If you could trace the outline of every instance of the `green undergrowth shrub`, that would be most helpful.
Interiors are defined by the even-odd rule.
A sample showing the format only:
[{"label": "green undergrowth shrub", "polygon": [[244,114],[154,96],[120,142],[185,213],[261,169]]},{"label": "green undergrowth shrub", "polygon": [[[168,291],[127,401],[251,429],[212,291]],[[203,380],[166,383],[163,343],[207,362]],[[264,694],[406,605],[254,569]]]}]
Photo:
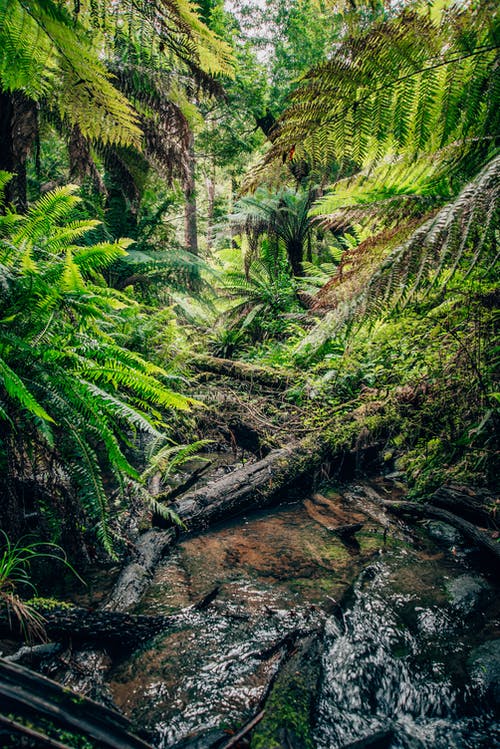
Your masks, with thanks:
[{"label": "green undergrowth shrub", "polygon": [[[351,409],[359,408],[359,403],[386,402],[392,404],[394,420],[385,453],[387,460],[396,459],[398,468],[406,473],[414,496],[423,496],[448,480],[493,486],[498,467],[498,458],[495,448],[495,437],[498,427],[498,348],[499,293],[493,273],[485,275],[478,272],[470,278],[458,273],[450,283],[429,295],[422,294],[411,305],[362,322],[330,341],[322,341],[318,350],[299,348],[296,362],[307,369],[307,386],[295,395],[304,404],[312,400],[311,408],[322,420],[327,420],[329,412],[343,412],[342,405],[352,402]],[[371,430],[367,420],[359,428]],[[345,425],[344,430],[348,433],[352,426]]]},{"label": "green undergrowth shrub", "polygon": [[126,309],[121,312],[120,317],[121,324],[117,327],[119,331],[117,337],[121,345],[142,355],[167,370],[172,377],[183,367],[186,360],[189,356],[189,349],[185,333],[179,324],[177,316],[171,307],[157,309],[148,307],[141,307],[137,309]]}]

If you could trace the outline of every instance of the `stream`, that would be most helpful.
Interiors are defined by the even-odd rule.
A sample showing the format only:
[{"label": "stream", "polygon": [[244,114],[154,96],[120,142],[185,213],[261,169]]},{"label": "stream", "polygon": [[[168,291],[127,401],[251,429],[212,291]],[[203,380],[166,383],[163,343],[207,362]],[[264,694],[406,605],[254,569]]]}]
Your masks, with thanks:
[{"label": "stream", "polygon": [[[477,569],[473,550],[464,546],[458,533],[442,523],[428,523],[412,534],[400,525],[391,525],[385,539],[381,525],[362,508],[369,505],[372,486],[362,485],[308,498],[304,501],[248,515],[186,540],[163,562],[137,612],[149,614],[183,612],[174,630],[162,635],[115,665],[108,684],[115,702],[159,749],[219,747],[260,709],[269,683],[279,668],[285,636],[318,633],[322,640],[321,677],[314,718],[314,745],[319,749],[343,749],[371,736],[373,747],[400,749],[493,749],[500,746],[500,607],[495,582]],[[364,523],[351,541],[340,538],[334,528],[353,522]],[[376,491],[389,491],[379,484]]]}]

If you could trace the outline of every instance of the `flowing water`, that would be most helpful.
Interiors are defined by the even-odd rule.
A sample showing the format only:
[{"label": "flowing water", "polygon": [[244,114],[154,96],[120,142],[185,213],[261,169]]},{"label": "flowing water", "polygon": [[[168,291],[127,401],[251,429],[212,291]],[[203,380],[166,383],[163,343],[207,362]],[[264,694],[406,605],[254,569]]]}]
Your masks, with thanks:
[{"label": "flowing water", "polygon": [[[487,625],[483,612],[467,610],[467,606],[480,605],[480,598],[490,598],[493,592],[480,578],[462,575],[464,586],[473,582],[476,600],[464,603],[465,608],[442,600],[440,588],[423,593],[403,584],[406,567],[400,555],[394,554],[391,558],[369,567],[356,582],[352,602],[341,621],[331,616],[326,623],[322,689],[318,707],[316,738],[318,749],[343,747],[361,738],[381,734],[381,745],[397,749],[435,749],[490,748],[500,746],[500,724],[495,719],[493,704],[485,693],[487,685],[482,678],[488,664],[469,662],[473,644],[481,642],[481,627]],[[446,568],[443,588],[454,579]],[[436,568],[437,577],[444,570]]]},{"label": "flowing water", "polygon": [[[322,675],[315,719],[315,741],[318,749],[342,749],[361,739],[373,737],[373,746],[397,749],[492,749],[500,746],[500,729],[494,712],[499,703],[500,610],[493,583],[472,569],[467,551],[446,526],[434,529],[440,540],[434,541],[425,534],[411,540],[393,527],[385,541],[379,525],[352,506],[348,493],[308,498],[302,503],[255,514],[184,541],[159,569],[149,593],[141,605],[141,613],[168,613],[182,611],[174,630],[161,636],[115,668],[110,685],[115,701],[150,737],[159,749],[178,746],[215,747],[253,716],[261,705],[269,682],[279,666],[285,635],[324,630]],[[353,543],[344,544],[331,530],[347,522],[365,521]],[[210,591],[214,600],[201,611],[195,606]]]}]

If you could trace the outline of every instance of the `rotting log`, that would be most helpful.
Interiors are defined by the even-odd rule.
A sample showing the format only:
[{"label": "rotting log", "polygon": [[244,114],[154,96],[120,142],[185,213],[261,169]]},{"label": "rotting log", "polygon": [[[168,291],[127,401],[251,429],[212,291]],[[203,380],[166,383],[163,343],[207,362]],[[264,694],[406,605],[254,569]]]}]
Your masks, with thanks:
[{"label": "rotting log", "polygon": [[112,749],[151,749],[150,745],[128,731],[129,721],[122,715],[86,698],[75,695],[62,687],[57,683],[17,664],[9,663],[0,658],[0,699],[3,711],[37,718],[42,717],[71,731],[76,731],[97,741],[100,747]]},{"label": "rotting log", "polygon": [[486,533],[473,524],[450,512],[434,506],[428,503],[419,503],[404,501],[398,501],[380,500],[380,505],[395,514],[402,515],[408,515],[422,519],[433,519],[441,521],[448,524],[457,529],[468,539],[478,546],[487,556],[490,562],[496,567],[500,566],[500,543],[496,542]]},{"label": "rotting log", "polygon": [[270,452],[267,456],[256,462],[247,464],[243,467],[183,496],[170,506],[187,526],[189,532],[204,530],[218,521],[273,504],[279,496],[293,489],[308,477],[310,478],[330,453],[329,447],[320,438],[308,437],[303,440]]},{"label": "rotting log", "polygon": [[104,609],[121,612],[127,611],[134,607],[139,601],[151,579],[153,572],[160,561],[175,543],[178,534],[175,529],[162,530],[156,529],[151,529],[140,535],[135,544],[133,558],[121,571],[110,595],[103,606]]},{"label": "rotting log", "polygon": [[[52,639],[70,636],[73,642],[82,641],[93,641],[102,644],[118,644],[123,647],[135,647],[175,624],[176,616],[161,616],[135,615],[125,612],[102,610],[90,610],[78,607],[57,607],[36,610],[43,616],[43,624],[46,634]],[[5,610],[0,610],[0,634],[6,636],[13,634],[21,634],[17,620],[11,618]],[[28,657],[31,650],[36,657],[38,650],[24,647],[18,658]],[[42,649],[40,657],[52,654],[49,649],[47,655]],[[11,658],[6,659],[13,663],[18,659]]]},{"label": "rotting log", "polygon": [[[109,597],[100,610],[122,614],[127,613],[137,604],[151,580],[153,573],[162,558],[174,544],[178,534],[174,529],[162,530],[152,529],[140,535],[134,546],[134,557],[122,570]],[[94,645],[75,651],[60,678],[61,683],[84,695],[90,695],[95,699],[110,705],[114,703],[104,684],[104,679],[110,665],[109,656],[105,648],[106,644],[102,639],[98,648]]]},{"label": "rotting log", "polygon": [[244,381],[253,382],[266,387],[278,390],[286,390],[291,386],[293,379],[293,373],[287,371],[282,369],[271,369],[264,367],[255,365],[245,362],[204,355],[198,355],[190,359],[190,365],[198,371],[210,373]]},{"label": "rotting log", "polygon": [[430,499],[430,503],[461,517],[473,523],[480,523],[490,527],[498,528],[498,519],[495,524],[495,511],[500,509],[500,500],[487,491],[481,489],[473,490],[466,487],[451,484],[444,485],[434,492]]}]

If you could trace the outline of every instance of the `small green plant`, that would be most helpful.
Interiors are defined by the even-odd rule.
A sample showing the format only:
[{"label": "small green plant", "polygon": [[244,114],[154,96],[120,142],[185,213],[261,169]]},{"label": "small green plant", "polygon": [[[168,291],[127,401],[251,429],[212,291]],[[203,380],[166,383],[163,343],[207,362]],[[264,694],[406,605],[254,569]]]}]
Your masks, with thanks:
[{"label": "small green plant", "polygon": [[19,589],[28,589],[36,596],[36,589],[30,575],[32,561],[46,559],[61,561],[82,582],[84,582],[68,561],[61,547],[55,544],[36,541],[30,541],[26,538],[22,538],[13,543],[8,535],[0,528],[0,601],[4,603],[9,614],[13,613],[17,619],[24,634],[29,641],[35,638],[44,640],[46,638],[43,625],[44,619],[32,604],[25,601],[20,596]]}]

